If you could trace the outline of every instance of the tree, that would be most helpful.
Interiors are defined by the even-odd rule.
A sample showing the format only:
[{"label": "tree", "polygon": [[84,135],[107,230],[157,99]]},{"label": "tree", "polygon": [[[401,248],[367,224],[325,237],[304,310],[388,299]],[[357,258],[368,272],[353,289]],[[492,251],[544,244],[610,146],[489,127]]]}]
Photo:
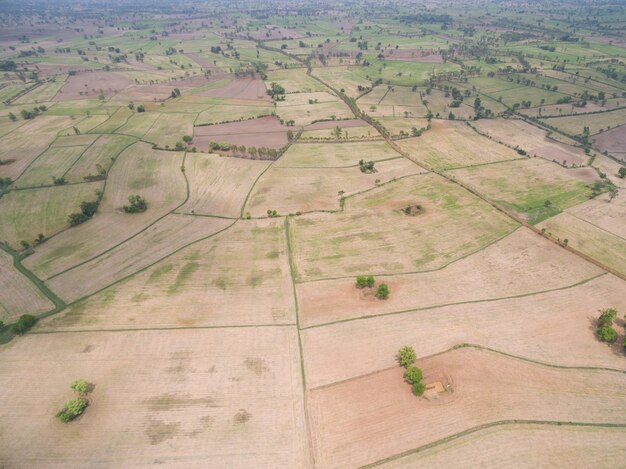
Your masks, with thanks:
[{"label": "tree", "polygon": [[[9,112],[8,116],[11,121],[16,121],[17,119],[16,115],[11,112]],[[623,177],[622,175],[621,177]]]},{"label": "tree", "polygon": [[98,208],[99,204],[99,202],[95,201],[90,202],[84,201],[80,204],[81,211],[85,216],[90,218],[94,215]]},{"label": "tree", "polygon": [[30,248],[30,244],[25,240],[21,240],[20,243],[20,244],[24,250],[25,248],[25,250]]},{"label": "tree", "polygon": [[88,220],[89,218],[81,212],[77,213],[73,213],[68,216],[68,220],[71,226],[75,226],[80,224]]},{"label": "tree", "polygon": [[620,167],[617,174],[619,175],[617,176],[623,179],[626,178],[626,167],[622,166],[623,167]]},{"label": "tree", "polygon": [[15,334],[23,335],[35,325],[37,321],[37,317],[27,314],[20,316],[17,322],[13,325],[12,329]]},{"label": "tree", "polygon": [[373,276],[358,276],[356,279],[356,286],[361,289],[366,287],[370,288],[374,286],[375,280]]},{"label": "tree", "polygon": [[78,393],[82,396],[83,396],[89,393],[90,389],[90,385],[86,380],[82,379],[79,379],[75,380],[71,383],[70,388]]},{"label": "tree", "polygon": [[404,374],[404,378],[406,382],[412,385],[421,382],[422,378],[423,378],[423,374],[421,369],[414,366],[409,366],[406,370]]},{"label": "tree", "polygon": [[376,296],[378,299],[385,300],[389,297],[389,293],[390,293],[388,285],[383,283],[379,285],[376,292]]},{"label": "tree", "polygon": [[182,137],[182,140],[186,143],[190,143],[193,139],[193,137],[188,135],[186,135]]},{"label": "tree", "polygon": [[145,112],[145,108],[144,105],[139,105],[137,108],[137,112],[141,113]]},{"label": "tree", "polygon": [[613,321],[617,315],[617,310],[614,308],[607,308],[609,309],[600,310],[600,315],[598,319],[598,328],[605,327],[612,327]]},{"label": "tree", "polygon": [[416,354],[413,348],[409,346],[404,346],[398,351],[397,355],[397,359],[400,365],[407,368],[415,362],[416,358]]},{"label": "tree", "polygon": [[608,343],[614,343],[617,338],[617,333],[612,327],[608,326],[604,326],[598,328],[596,332],[598,337],[600,341]]},{"label": "tree", "polygon": [[88,405],[87,399],[80,397],[78,397],[69,401],[64,405],[63,409],[56,414],[56,417],[61,421],[65,423],[69,422],[73,420],[82,414]]}]

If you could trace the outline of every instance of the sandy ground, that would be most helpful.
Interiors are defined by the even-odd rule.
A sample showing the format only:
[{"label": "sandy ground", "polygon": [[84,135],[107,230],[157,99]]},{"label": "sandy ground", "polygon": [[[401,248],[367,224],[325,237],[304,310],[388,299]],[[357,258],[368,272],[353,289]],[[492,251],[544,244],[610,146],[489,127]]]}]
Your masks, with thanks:
[{"label": "sandy ground", "polygon": [[378,277],[376,282],[389,284],[392,295],[386,300],[377,300],[370,289],[357,289],[353,278],[302,283],[297,285],[297,290],[302,326],[306,327],[335,321],[457,303],[476,301],[527,294],[569,286],[602,273],[600,269],[526,229],[520,228],[512,234],[477,253],[453,263],[440,270],[425,273]]},{"label": "sandy ground", "polygon": [[[32,335],[3,347],[0,368],[0,417],[3,447],[13,449],[0,453],[0,464],[6,467],[23,468],[42,466],[57,468],[112,467],[146,467],[158,464],[197,468],[214,467],[303,467],[307,452],[297,340],[293,327],[78,333]],[[91,403],[80,420],[64,425],[53,417],[63,404],[74,396],[68,385],[79,376],[94,384],[96,389],[89,396]]]},{"label": "sandy ground", "polygon": [[302,333],[307,381],[312,388],[393,366],[398,348],[406,344],[414,347],[418,356],[426,356],[446,350],[463,343],[477,344],[514,355],[549,363],[572,366],[595,366],[616,368],[626,370],[623,348],[619,342],[612,348],[598,341],[594,333],[599,309],[614,307],[621,311],[626,311],[626,302],[622,293],[625,282],[613,276],[606,275],[576,287],[524,297],[457,305],[366,319],[307,329]]},{"label": "sandy ground", "polygon": [[336,143],[330,142],[328,143],[312,143],[302,144],[296,143],[292,145],[288,149],[275,164],[276,167],[300,167],[304,168],[325,167],[333,168],[352,166],[356,166],[360,160],[377,161],[399,157],[401,155],[384,142],[356,142]]},{"label": "sandy ground", "polygon": [[260,118],[223,124],[219,124],[207,126],[199,126],[194,128],[194,137],[192,145],[196,146],[201,149],[207,149],[210,141],[227,142],[234,145],[250,147],[252,146],[279,149],[288,143],[287,134],[288,128],[280,124],[280,122],[276,117],[270,116]]},{"label": "sandy ground", "polygon": [[414,397],[402,378],[403,368],[399,367],[336,385],[311,391],[309,404],[313,434],[313,445],[316,465],[320,467],[354,467],[374,462],[482,424],[507,419],[523,419],[604,423],[623,422],[626,417],[626,410],[623,405],[626,394],[626,375],[620,373],[565,370],[531,364],[483,351],[463,349],[416,362],[424,373],[424,382],[444,376],[452,385],[453,392],[444,394],[439,400],[430,401]]}]

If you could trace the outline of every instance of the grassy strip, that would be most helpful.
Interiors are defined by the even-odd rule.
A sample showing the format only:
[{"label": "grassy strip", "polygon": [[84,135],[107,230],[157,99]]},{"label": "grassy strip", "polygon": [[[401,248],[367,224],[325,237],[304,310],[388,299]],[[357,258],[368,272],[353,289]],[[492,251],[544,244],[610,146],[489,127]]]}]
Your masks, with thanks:
[{"label": "grassy strip", "polygon": [[[13,265],[18,271],[32,282],[42,294],[54,304],[54,308],[51,310],[41,314],[38,317],[39,319],[58,313],[66,307],[66,303],[45,285],[45,283],[29,270],[23,266],[21,262],[22,258],[19,253],[15,251],[5,244],[0,242],[0,248],[11,256],[13,260]],[[9,342],[14,336],[11,327],[5,327],[0,333],[0,345]]]}]

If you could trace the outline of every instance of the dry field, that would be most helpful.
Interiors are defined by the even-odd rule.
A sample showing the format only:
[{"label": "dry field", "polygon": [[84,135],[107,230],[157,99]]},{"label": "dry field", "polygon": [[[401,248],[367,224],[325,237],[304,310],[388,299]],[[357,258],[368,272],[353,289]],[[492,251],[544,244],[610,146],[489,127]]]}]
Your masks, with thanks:
[{"label": "dry field", "polygon": [[[564,212],[554,217],[550,218],[539,224],[538,228],[545,229],[549,236],[563,240],[567,239],[568,245],[609,267],[621,273],[626,275],[626,239],[602,228],[591,222],[567,212]],[[623,217],[620,222],[618,230],[623,229]]]},{"label": "dry field", "polygon": [[[0,464],[7,467],[24,468],[40,465],[62,468],[100,467],[123,466],[146,467],[160,463],[169,467],[204,468],[208,466],[301,467],[307,464],[306,436],[296,330],[290,327],[267,327],[153,331],[34,334],[3,347],[3,358],[0,367],[0,421],[3,428],[11,427],[11,433],[3,432],[3,444],[13,450],[0,454]],[[96,386],[84,416],[69,426],[58,421],[53,416],[72,395],[69,383],[82,376]]]},{"label": "dry field", "polygon": [[15,249],[20,249],[20,241],[25,240],[31,244],[40,233],[47,237],[55,236],[59,231],[69,227],[68,215],[79,211],[81,202],[95,199],[95,191],[103,189],[103,182],[92,182],[94,183],[59,186],[12,191],[2,197],[0,204],[0,239]]},{"label": "dry field", "polygon": [[321,467],[353,467],[378,461],[480,425],[511,419],[587,422],[606,424],[625,421],[626,413],[623,403],[626,398],[626,375],[622,373],[557,369],[516,360],[485,351],[462,349],[418,361],[416,365],[423,369],[425,382],[444,379],[452,383],[453,392],[444,394],[438,402],[415,398],[403,380],[401,366],[342,383],[311,390],[308,404],[311,422],[315,463]]},{"label": "dry field", "polygon": [[[325,92],[316,92],[312,93],[296,93],[286,95],[286,99],[277,103],[276,112],[285,122],[291,120],[295,121],[295,125],[307,125],[319,120],[332,120],[334,115],[336,119],[353,118],[353,115],[349,108],[337,97]],[[313,104],[309,104],[309,100],[316,100],[317,98],[318,102]]]},{"label": "dry field", "polygon": [[588,127],[591,135],[595,134],[601,131],[616,127],[626,123],[626,109],[620,109],[620,110],[598,113],[597,114],[550,118],[544,119],[542,121],[571,135],[575,135],[582,134],[584,127]]},{"label": "dry field", "polygon": [[62,101],[79,99],[96,98],[102,93],[105,97],[110,97],[133,83],[129,78],[119,73],[98,71],[92,72],[85,72],[68,77],[64,85],[54,97],[55,101]]},{"label": "dry field", "polygon": [[0,150],[0,160],[10,161],[0,166],[0,177],[10,177],[15,180],[33,161],[51,145],[60,130],[70,125],[71,121],[68,117],[62,116],[38,116],[37,118],[25,123],[11,132],[3,136],[3,144]]},{"label": "dry field", "polygon": [[53,184],[53,177],[60,178],[77,162],[88,147],[83,145],[77,145],[73,146],[53,146],[49,148],[36,158],[33,162],[19,178],[15,183],[15,187],[20,188],[43,186]]},{"label": "dry field", "polygon": [[490,199],[526,217],[530,224],[535,224],[563,210],[587,200],[591,192],[588,186],[600,178],[592,168],[566,169],[542,159],[532,158],[492,165],[460,169],[452,172],[455,177]]},{"label": "dry field", "polygon": [[361,172],[357,165],[341,168],[319,168],[272,166],[258,181],[251,193],[245,211],[255,217],[265,216],[268,209],[277,210],[279,214],[331,210],[340,210],[340,197],[347,197],[367,190],[401,177],[418,174],[424,171],[406,159],[400,157],[376,163],[376,173],[366,174]]},{"label": "dry field", "polygon": [[[109,174],[103,199],[95,216],[87,222],[71,229],[48,241],[25,260],[25,265],[42,277],[46,278],[72,267],[116,246],[152,224],[182,204],[186,196],[186,186],[184,176],[180,170],[183,160],[183,153],[152,150],[150,145],[143,143],[136,143],[122,152]],[[130,194],[138,194],[144,197],[148,204],[147,212],[129,215],[123,212],[120,208],[127,203]]]},{"label": "dry field", "polygon": [[454,108],[448,107],[453,100],[452,96],[446,97],[443,91],[436,90],[432,90],[431,93],[424,96],[423,101],[428,109],[437,117],[446,119],[451,111],[455,115],[457,119],[467,119],[474,115],[474,109],[464,102],[458,107]]},{"label": "dry field", "polygon": [[117,129],[115,133],[133,136],[141,139],[152,127],[160,116],[160,113],[152,112],[144,112],[142,113],[136,113],[131,116],[126,123]]},{"label": "dry field", "polygon": [[148,132],[143,136],[143,140],[157,144],[160,148],[165,148],[169,147],[174,148],[176,142],[181,141],[183,136],[193,136],[194,130],[194,122],[197,116],[196,114],[184,113],[186,114],[172,113],[162,113],[150,128]]},{"label": "dry field", "polygon": [[297,293],[302,327],[306,327],[358,318],[431,308],[454,304],[473,303],[505,297],[524,296],[544,291],[568,287],[601,274],[602,270],[524,228],[520,228],[513,233],[476,253],[452,263],[439,270],[421,273],[376,277],[379,283],[383,282],[389,285],[392,293],[387,301],[378,300],[370,289],[357,289],[354,278],[297,283]]},{"label": "dry field", "polygon": [[[292,247],[298,281],[370,274],[395,274],[428,270],[444,266],[452,261],[476,251],[513,231],[517,225],[488,205],[451,183],[431,173],[404,178],[347,199],[344,212],[337,214],[313,214],[294,218],[291,224]],[[401,210],[409,204],[421,204],[425,211],[417,216],[406,216]]]},{"label": "dry field", "polygon": [[288,143],[287,134],[288,128],[282,125],[276,117],[270,116],[231,123],[201,126],[194,127],[193,140],[191,144],[201,150],[208,149],[210,141],[225,142],[239,146],[243,145],[247,147],[251,146],[272,148],[276,149],[281,148]]},{"label": "dry field", "polygon": [[619,342],[612,348],[598,341],[594,333],[599,309],[614,307],[621,311],[626,309],[626,301],[621,293],[625,285],[624,281],[608,273],[579,285],[516,298],[506,298],[411,311],[402,314],[374,317],[306,329],[302,331],[303,351],[308,386],[315,387],[348,379],[397,365],[395,354],[400,346],[409,345],[414,348],[418,357],[432,355],[466,343],[487,347],[508,354],[555,365],[603,367],[626,370],[626,366]]},{"label": "dry field", "polygon": [[274,81],[284,87],[287,93],[306,92],[326,91],[326,87],[318,81],[308,76],[305,68],[300,69],[276,70],[268,73],[267,83],[270,84]]},{"label": "dry field", "polygon": [[321,143],[293,144],[275,164],[276,167],[308,168],[343,168],[357,166],[360,160],[377,162],[400,157],[386,142],[357,142],[331,143]]},{"label": "dry field", "polygon": [[420,137],[404,139],[398,142],[399,146],[408,153],[416,161],[423,163],[436,170],[453,169],[461,167],[471,166],[510,160],[519,159],[520,155],[513,150],[480,135],[464,123],[445,121],[433,121],[431,129],[427,131]]},{"label": "dry field", "polygon": [[384,118],[379,118],[378,120],[387,130],[392,135],[399,135],[402,131],[407,134],[410,135],[413,129],[426,129],[428,125],[427,119],[423,118],[410,118],[401,117],[397,118],[389,117]]},{"label": "dry field", "polygon": [[195,125],[200,126],[208,124],[217,124],[227,122],[237,121],[270,115],[273,110],[272,106],[262,101],[237,101],[213,106],[206,110],[200,112],[196,120]]},{"label": "dry field", "polygon": [[96,141],[87,149],[82,154],[79,160],[74,163],[64,176],[70,182],[82,182],[86,176],[95,176],[99,174],[98,167],[108,172],[118,155],[132,144],[136,142],[135,138],[129,136],[112,134],[108,135],[98,135]]},{"label": "dry field", "polygon": [[622,158],[622,159],[626,157],[626,124],[602,133],[596,136],[592,140],[593,144],[602,151],[606,151],[612,154],[614,154]]},{"label": "dry field", "polygon": [[42,330],[84,330],[142,328],[265,325],[295,323],[295,304],[288,262],[284,224],[283,220],[239,221],[224,232],[206,240],[200,241],[160,261],[138,274],[70,307],[67,311],[41,324]]},{"label": "dry field", "polygon": [[87,261],[53,276],[46,281],[47,285],[68,303],[92,294],[155,263],[161,259],[188,245],[222,230],[231,225],[233,221],[219,218],[189,216],[178,214],[169,214],[122,243],[103,252]]},{"label": "dry field", "polygon": [[356,99],[362,92],[358,91],[358,86],[371,86],[371,83],[353,69],[353,68],[346,66],[335,66],[329,67],[318,68],[314,70],[313,74],[336,89],[339,90],[343,89],[348,96]]},{"label": "dry field", "polygon": [[497,120],[491,119],[483,119],[472,123],[480,132],[490,136],[495,140],[525,150],[530,156],[537,155],[549,161],[566,162],[566,166],[579,165],[584,165],[588,159],[581,148],[577,148],[546,138],[546,132],[522,120],[508,119]]},{"label": "dry field", "polygon": [[225,157],[213,154],[188,153],[185,160],[185,175],[189,183],[189,199],[179,210],[179,212],[228,217],[239,217],[245,201],[255,182],[270,163],[265,161]]},{"label": "dry field", "polygon": [[238,78],[223,86],[222,86],[197,93],[197,95],[201,96],[221,98],[233,98],[247,100],[264,100],[269,102],[270,99],[266,92],[265,83],[258,78]]},{"label": "dry field", "polygon": [[530,424],[512,424],[486,428],[436,446],[382,464],[378,467],[387,469],[439,467],[449,467],[456,466],[460,463],[488,469],[499,469],[503,467],[511,467],[533,469],[540,467],[619,467],[626,456],[626,449],[622,443],[626,437],[626,431],[622,428],[562,426]]},{"label": "dry field", "polygon": [[[112,133],[125,124],[130,118],[133,114],[133,111],[126,107],[120,107],[115,110],[106,121],[90,130],[91,133],[101,134]],[[108,111],[109,113],[112,111]]]},{"label": "dry field", "polygon": [[54,305],[25,277],[14,268],[13,263],[13,258],[8,254],[0,249],[0,321],[8,324],[15,321],[21,314],[38,314],[53,309]]},{"label": "dry field", "polygon": [[[396,86],[392,87],[380,85],[373,90],[358,100],[359,105],[363,111],[375,117],[410,117],[414,118],[427,116],[428,110],[421,100],[419,91],[413,91],[408,87]],[[374,111],[370,106],[375,106]]]}]

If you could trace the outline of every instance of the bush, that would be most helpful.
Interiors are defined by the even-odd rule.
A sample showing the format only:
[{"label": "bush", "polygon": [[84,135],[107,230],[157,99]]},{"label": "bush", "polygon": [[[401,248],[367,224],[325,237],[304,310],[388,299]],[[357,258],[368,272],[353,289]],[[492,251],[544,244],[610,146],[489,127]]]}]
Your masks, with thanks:
[{"label": "bush", "polygon": [[25,314],[27,315],[22,315],[14,325],[12,329],[15,334],[23,335],[35,325],[37,321],[37,318],[31,315]]},{"label": "bush", "polygon": [[419,383],[423,379],[423,374],[421,369],[414,366],[409,366],[404,374],[404,378],[406,382],[412,385]]},{"label": "bush", "polygon": [[88,220],[90,218],[83,213],[81,212],[79,213],[73,213],[68,216],[69,222],[71,226],[75,226],[84,222]]},{"label": "bush", "polygon": [[82,379],[77,379],[71,383],[70,388],[78,393],[82,396],[83,396],[89,393],[90,389],[90,385],[86,380]]},{"label": "bush", "polygon": [[426,387],[424,383],[420,382],[419,382],[412,385],[412,393],[416,396],[422,396],[425,391]]},{"label": "bush", "polygon": [[141,113],[145,112],[145,108],[144,105],[139,105],[137,108],[137,112]]},{"label": "bush", "polygon": [[147,210],[147,204],[145,200],[141,196],[137,195],[130,195],[128,198],[130,205],[123,206],[123,210],[127,213],[136,213],[143,212]]},{"label": "bush", "polygon": [[415,362],[416,358],[416,354],[413,348],[409,346],[404,346],[398,351],[397,355],[397,359],[400,365],[407,368]]},{"label": "bush", "polygon": [[66,423],[72,421],[83,413],[85,409],[88,405],[87,399],[80,397],[74,399],[67,402],[64,406],[62,410],[57,413],[56,417],[61,421]]},{"label": "bush", "polygon": [[98,208],[99,204],[100,203],[96,201],[92,202],[83,201],[80,206],[81,210],[81,211],[85,216],[90,218],[94,215]]},{"label": "bush", "polygon": [[617,310],[614,308],[610,308],[608,309],[600,310],[600,315],[598,321],[598,328],[607,327],[612,327],[613,321],[617,315]]},{"label": "bush", "polygon": [[614,343],[617,339],[617,333],[612,327],[608,326],[602,326],[597,329],[597,335],[600,341],[608,343]]},{"label": "bush", "polygon": [[373,276],[358,276],[356,279],[356,286],[361,289],[366,287],[370,288],[374,286],[375,280]]},{"label": "bush", "polygon": [[389,297],[389,293],[390,293],[388,285],[383,283],[378,286],[376,293],[376,297],[380,299],[385,300]]}]

